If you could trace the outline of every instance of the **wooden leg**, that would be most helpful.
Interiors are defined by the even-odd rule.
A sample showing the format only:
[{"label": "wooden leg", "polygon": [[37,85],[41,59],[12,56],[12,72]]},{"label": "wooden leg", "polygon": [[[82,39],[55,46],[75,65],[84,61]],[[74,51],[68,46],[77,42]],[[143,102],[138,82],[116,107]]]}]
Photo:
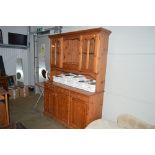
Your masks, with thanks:
[{"label": "wooden leg", "polygon": [[7,119],[6,117],[7,121],[7,125],[9,125],[9,117],[8,104],[8,97],[6,93],[5,95],[5,101],[6,111]]}]

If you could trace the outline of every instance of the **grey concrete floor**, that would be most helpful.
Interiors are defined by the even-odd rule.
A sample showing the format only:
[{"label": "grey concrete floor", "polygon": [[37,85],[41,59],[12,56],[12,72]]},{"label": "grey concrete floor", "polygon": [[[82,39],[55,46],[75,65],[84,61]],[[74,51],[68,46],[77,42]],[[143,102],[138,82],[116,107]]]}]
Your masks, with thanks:
[{"label": "grey concrete floor", "polygon": [[34,108],[34,104],[35,104],[39,96],[40,95],[36,95],[33,93],[32,92],[29,96],[25,97],[19,97],[16,99],[10,99],[10,108],[9,106],[10,114],[10,121],[13,122],[20,122],[24,124],[26,128],[31,129],[65,129],[65,127],[58,122],[49,117],[45,116],[44,117],[43,110],[43,96],[40,101],[37,107]]}]

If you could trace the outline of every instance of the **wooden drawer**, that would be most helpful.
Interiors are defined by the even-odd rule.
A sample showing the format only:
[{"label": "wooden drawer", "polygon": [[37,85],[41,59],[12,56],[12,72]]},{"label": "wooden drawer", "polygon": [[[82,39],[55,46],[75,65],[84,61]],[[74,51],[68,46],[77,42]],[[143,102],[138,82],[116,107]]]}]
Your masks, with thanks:
[{"label": "wooden drawer", "polygon": [[49,88],[54,86],[50,83],[45,82],[44,85],[45,88]]},{"label": "wooden drawer", "polygon": [[69,90],[56,86],[55,87],[55,93],[60,94],[70,95],[69,94]]},{"label": "wooden drawer", "polygon": [[78,93],[72,91],[70,94],[71,97],[74,98],[79,98],[79,99],[84,101],[87,102],[89,101],[89,97],[85,95]]}]

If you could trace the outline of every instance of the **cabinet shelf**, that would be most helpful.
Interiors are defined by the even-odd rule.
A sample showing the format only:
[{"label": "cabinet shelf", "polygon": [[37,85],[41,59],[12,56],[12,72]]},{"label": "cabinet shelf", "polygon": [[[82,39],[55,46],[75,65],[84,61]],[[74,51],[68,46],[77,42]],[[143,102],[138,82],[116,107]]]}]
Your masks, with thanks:
[{"label": "cabinet shelf", "polygon": [[65,69],[57,67],[52,67],[51,65],[51,68],[54,68],[58,71],[65,73],[71,73],[72,72],[74,74],[79,74],[87,76],[85,77],[90,77],[90,80],[91,78],[96,79],[97,73],[88,72],[84,71],[80,71],[72,70],[73,71]]},{"label": "cabinet shelf", "polygon": [[[81,54],[88,55],[86,54],[88,53],[84,52]],[[94,55],[94,53],[89,53],[89,55]]]}]

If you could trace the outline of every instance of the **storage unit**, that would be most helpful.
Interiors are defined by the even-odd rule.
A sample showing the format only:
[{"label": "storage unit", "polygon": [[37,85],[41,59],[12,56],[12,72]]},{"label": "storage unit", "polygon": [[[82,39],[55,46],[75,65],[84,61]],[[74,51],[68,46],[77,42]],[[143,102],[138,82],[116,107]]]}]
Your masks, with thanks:
[{"label": "storage unit", "polygon": [[[108,48],[108,42],[109,36],[111,32],[108,30],[101,28],[93,29],[54,35],[49,36],[51,45],[50,52],[50,59],[51,69],[50,74],[51,80],[45,83],[44,108],[44,113],[49,116],[53,117],[62,123],[69,128],[85,128],[87,124],[96,119],[101,118],[102,113],[103,97],[104,86],[105,82],[106,64]],[[79,75],[85,75],[88,79],[96,81],[96,88],[95,92],[90,92],[80,89],[65,85],[59,83],[53,82],[53,76],[57,76],[63,73],[73,73]]]}]

